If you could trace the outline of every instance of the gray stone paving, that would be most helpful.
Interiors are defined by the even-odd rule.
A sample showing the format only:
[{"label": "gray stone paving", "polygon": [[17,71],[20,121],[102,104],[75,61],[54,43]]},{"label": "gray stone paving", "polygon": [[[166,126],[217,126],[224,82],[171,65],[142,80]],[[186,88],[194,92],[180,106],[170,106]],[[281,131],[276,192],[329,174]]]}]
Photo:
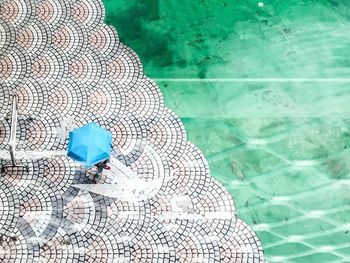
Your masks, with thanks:
[{"label": "gray stone paving", "polygon": [[[142,65],[138,57],[131,49],[120,43],[115,29],[104,24],[104,8],[100,0],[0,0],[0,140],[1,166],[9,161],[5,153],[9,137],[10,124],[9,115],[11,97],[17,94],[19,102],[18,150],[22,151],[20,162],[29,166],[29,171],[18,168],[3,171],[0,178],[0,262],[264,262],[262,247],[254,232],[236,216],[233,199],[220,183],[210,176],[209,168],[204,156],[194,145],[187,141],[185,129],[178,116],[165,107],[161,92],[154,82],[143,74]],[[133,171],[139,180],[146,182],[160,179],[162,183],[156,193],[137,200],[122,200],[117,197],[109,197],[77,188],[73,185],[92,184],[90,172],[84,169],[62,154],[67,148],[68,131],[92,121],[113,132],[113,157]],[[113,183],[104,175],[98,184],[105,185]],[[41,155],[37,152],[50,153]]]}]

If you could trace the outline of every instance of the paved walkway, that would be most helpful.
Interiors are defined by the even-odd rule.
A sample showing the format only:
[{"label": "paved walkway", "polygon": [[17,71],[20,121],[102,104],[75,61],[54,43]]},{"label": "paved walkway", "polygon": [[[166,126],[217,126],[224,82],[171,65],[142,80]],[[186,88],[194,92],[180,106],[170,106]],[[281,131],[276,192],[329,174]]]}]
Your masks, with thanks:
[{"label": "paved walkway", "polygon": [[[62,0],[6,0],[0,2],[0,136],[1,166],[9,161],[5,153],[9,136],[9,114],[11,95],[18,95],[20,112],[18,137],[21,162],[29,166],[29,171],[21,169],[6,170],[0,177],[0,262],[264,262],[262,248],[254,232],[236,216],[233,199],[221,185],[211,177],[207,163],[201,152],[186,139],[186,133],[180,119],[164,106],[162,95],[154,82],[144,76],[139,58],[131,49],[120,43],[115,29],[104,24],[104,8],[99,0],[74,1]],[[92,185],[91,174],[64,156],[67,145],[68,130],[94,121],[114,133],[113,169],[103,175],[98,185]]]}]

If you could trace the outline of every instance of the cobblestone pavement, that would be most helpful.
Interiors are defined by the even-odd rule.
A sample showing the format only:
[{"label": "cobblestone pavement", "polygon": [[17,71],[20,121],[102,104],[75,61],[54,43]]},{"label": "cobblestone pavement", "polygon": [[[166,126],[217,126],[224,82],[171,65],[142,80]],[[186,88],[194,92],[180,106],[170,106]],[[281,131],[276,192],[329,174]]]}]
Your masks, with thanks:
[{"label": "cobblestone pavement", "polygon": [[[8,117],[12,95],[17,94],[19,102],[18,150],[26,152],[27,158],[19,160],[29,166],[29,171],[18,168],[2,172],[0,179],[0,262],[264,262],[262,247],[254,232],[236,216],[234,202],[230,195],[210,174],[207,162],[201,152],[186,139],[186,133],[180,119],[164,106],[162,95],[155,83],[144,75],[139,58],[131,49],[120,43],[115,29],[104,24],[104,9],[100,0],[0,0],[0,138],[1,166],[9,161],[4,154],[9,139],[10,121]],[[89,173],[62,154],[66,150],[68,130],[94,121],[112,132],[114,137],[113,156],[134,171],[139,178],[146,181],[161,179],[163,183],[156,195],[140,202],[128,202],[78,189],[72,186],[78,184],[90,184]],[[39,152],[51,152],[47,157],[40,156]],[[107,178],[102,178],[100,184],[109,184]]]}]

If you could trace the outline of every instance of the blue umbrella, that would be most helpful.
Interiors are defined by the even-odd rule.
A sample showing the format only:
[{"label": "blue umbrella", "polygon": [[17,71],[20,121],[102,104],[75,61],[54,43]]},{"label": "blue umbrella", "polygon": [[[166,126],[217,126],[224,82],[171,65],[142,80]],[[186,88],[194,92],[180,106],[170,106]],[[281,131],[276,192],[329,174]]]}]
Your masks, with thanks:
[{"label": "blue umbrella", "polygon": [[112,134],[99,126],[98,124],[94,123],[90,123],[80,128],[76,129],[69,133],[68,156],[77,161],[83,165],[87,168],[89,168],[96,164],[109,158],[111,153],[112,141]]}]

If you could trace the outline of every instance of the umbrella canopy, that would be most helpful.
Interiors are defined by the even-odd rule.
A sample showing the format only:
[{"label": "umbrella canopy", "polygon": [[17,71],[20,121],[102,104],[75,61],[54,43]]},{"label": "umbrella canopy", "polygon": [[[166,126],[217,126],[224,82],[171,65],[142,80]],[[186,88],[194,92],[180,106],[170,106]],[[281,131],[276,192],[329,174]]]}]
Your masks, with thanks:
[{"label": "umbrella canopy", "polygon": [[94,123],[90,123],[80,128],[76,129],[69,133],[68,156],[85,166],[87,168],[89,168],[96,164],[109,158],[111,153],[112,141],[112,134],[99,126],[98,124]]}]

